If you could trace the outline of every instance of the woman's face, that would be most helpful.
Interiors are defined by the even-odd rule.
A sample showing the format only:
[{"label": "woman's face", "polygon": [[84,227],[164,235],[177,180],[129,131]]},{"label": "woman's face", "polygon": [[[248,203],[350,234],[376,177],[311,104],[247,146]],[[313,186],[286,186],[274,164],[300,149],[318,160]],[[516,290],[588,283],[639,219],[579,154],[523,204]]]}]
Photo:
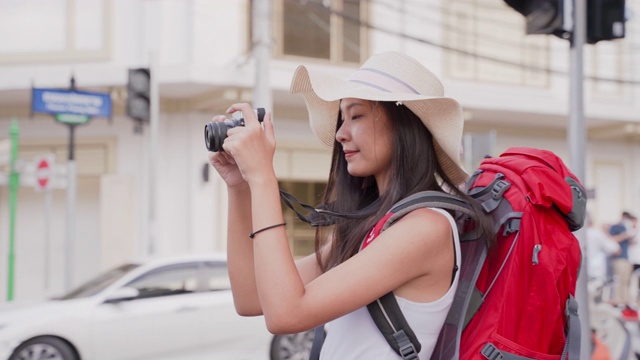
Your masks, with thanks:
[{"label": "woman's face", "polygon": [[379,192],[383,193],[386,188],[389,177],[389,172],[392,155],[392,139],[390,123],[388,116],[382,107],[371,101],[349,98],[341,100],[340,106],[342,117],[342,123],[336,134],[336,139],[342,146],[348,166],[347,169],[350,175],[359,177],[374,176],[377,183]]}]

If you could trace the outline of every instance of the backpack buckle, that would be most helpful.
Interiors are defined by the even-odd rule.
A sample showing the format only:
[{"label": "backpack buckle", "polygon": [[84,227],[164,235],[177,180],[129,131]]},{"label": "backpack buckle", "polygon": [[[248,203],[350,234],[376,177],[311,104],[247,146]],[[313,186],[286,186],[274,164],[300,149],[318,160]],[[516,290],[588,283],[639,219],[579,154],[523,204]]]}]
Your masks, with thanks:
[{"label": "backpack buckle", "polygon": [[511,185],[509,182],[502,180],[498,180],[493,186],[491,190],[491,197],[495,200],[499,200],[503,197],[504,193]]},{"label": "backpack buckle", "polygon": [[415,348],[410,342],[409,344],[399,348],[399,350],[401,357],[405,360],[418,360],[419,358]]},{"label": "backpack buckle", "polygon": [[489,360],[503,360],[504,358],[499,349],[497,349],[492,343],[488,343],[482,348],[481,353],[482,355]]},{"label": "backpack buckle", "polygon": [[521,219],[519,218],[513,218],[507,221],[506,220],[504,227],[502,235],[507,236],[520,230]]},{"label": "backpack buckle", "polygon": [[490,194],[490,198],[482,202],[482,206],[484,210],[488,213],[492,212],[498,207],[500,203],[503,198],[505,192],[509,189],[511,185],[508,181],[502,180],[504,178],[504,174],[498,173],[493,183],[488,186],[491,186]]},{"label": "backpack buckle", "polygon": [[571,316],[578,316],[578,304],[576,300],[570,295],[569,299],[566,301],[565,310],[565,315],[568,319]]},{"label": "backpack buckle", "polygon": [[415,347],[411,342],[409,338],[406,334],[404,330],[399,330],[392,335],[396,341],[398,346],[398,352],[402,359],[407,360],[419,360],[418,353]]}]

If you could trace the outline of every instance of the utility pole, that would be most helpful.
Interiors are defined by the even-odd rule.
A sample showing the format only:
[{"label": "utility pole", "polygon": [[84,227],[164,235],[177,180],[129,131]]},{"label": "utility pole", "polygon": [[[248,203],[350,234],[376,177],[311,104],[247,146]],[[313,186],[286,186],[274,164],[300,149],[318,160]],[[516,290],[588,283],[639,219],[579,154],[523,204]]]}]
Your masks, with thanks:
[{"label": "utility pole", "polygon": [[[583,69],[583,47],[586,37],[586,0],[574,0],[573,5],[573,32],[570,43],[570,97],[569,120],[567,138],[570,150],[570,159],[571,169],[578,178],[584,181],[585,177],[585,170],[586,134],[584,118]],[[587,258],[583,256],[582,270],[580,271],[576,288],[576,299],[579,305],[578,311],[581,324],[581,336],[580,359],[590,359],[590,337],[591,333],[589,315],[586,262]],[[586,254],[585,231],[583,227],[575,233],[581,245],[582,254]]]},{"label": "utility pole", "polygon": [[260,107],[264,107],[267,112],[272,112],[273,108],[269,77],[270,71],[269,67],[271,52],[271,1],[252,0],[252,28],[253,50],[256,63],[256,80],[254,90],[253,104],[254,108]]}]

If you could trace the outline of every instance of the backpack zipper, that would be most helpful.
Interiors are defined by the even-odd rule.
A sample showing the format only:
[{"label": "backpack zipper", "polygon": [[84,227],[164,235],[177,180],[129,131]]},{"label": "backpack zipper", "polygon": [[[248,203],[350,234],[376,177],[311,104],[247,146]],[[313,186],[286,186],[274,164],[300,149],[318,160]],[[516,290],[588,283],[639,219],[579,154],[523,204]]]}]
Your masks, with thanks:
[{"label": "backpack zipper", "polygon": [[533,265],[538,265],[539,263],[539,258],[538,254],[541,252],[542,246],[541,244],[536,244],[533,249],[533,253],[532,260]]},{"label": "backpack zipper", "polygon": [[[538,265],[539,263],[539,258],[538,254],[541,252],[542,248],[542,244],[538,244],[534,245],[532,257],[532,264],[534,265]],[[529,203],[533,203],[529,195],[526,195],[526,199]]]}]

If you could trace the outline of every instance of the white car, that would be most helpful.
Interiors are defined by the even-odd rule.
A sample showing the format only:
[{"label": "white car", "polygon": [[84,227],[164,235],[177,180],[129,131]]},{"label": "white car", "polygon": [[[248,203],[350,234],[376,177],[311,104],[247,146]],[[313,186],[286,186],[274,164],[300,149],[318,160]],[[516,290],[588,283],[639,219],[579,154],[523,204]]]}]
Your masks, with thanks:
[{"label": "white car", "polygon": [[43,359],[69,360],[168,359],[269,359],[271,336],[268,332],[261,317],[241,318],[235,311],[230,290],[225,256],[221,254],[177,257],[125,264],[102,274],[62,297],[33,304],[8,303],[0,306],[0,360]]},{"label": "white car", "polygon": [[271,343],[270,358],[272,360],[306,360],[310,358],[315,335],[315,329],[311,329],[303,332],[291,334],[278,335],[274,335]]}]

